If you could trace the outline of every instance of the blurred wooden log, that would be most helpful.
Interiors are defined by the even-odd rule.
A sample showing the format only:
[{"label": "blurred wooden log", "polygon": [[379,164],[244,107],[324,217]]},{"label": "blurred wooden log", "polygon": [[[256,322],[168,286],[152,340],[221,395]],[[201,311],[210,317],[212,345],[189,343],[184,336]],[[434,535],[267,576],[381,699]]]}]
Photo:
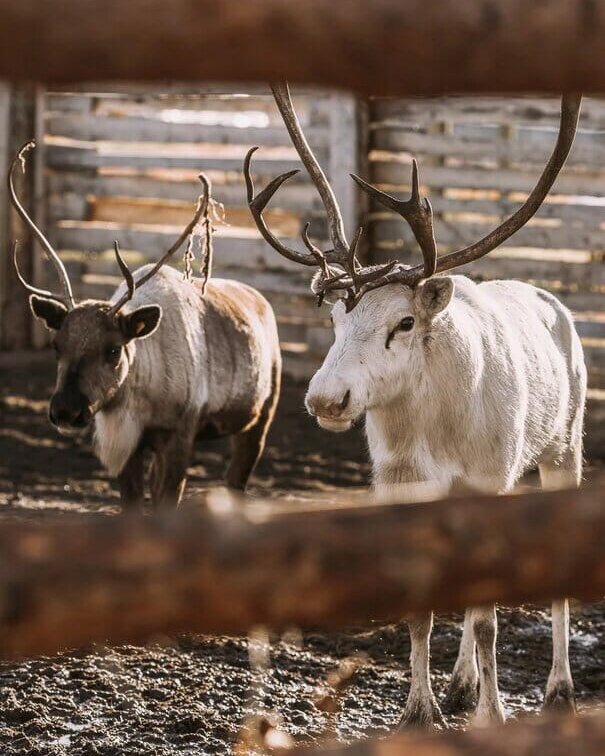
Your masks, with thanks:
[{"label": "blurred wooden log", "polygon": [[503,726],[442,733],[430,736],[422,735],[404,734],[381,740],[366,741],[346,746],[341,745],[323,748],[298,748],[280,752],[285,756],[355,756],[534,756],[538,754],[546,756],[594,756],[605,752],[605,716],[601,711],[576,717],[566,716],[550,716],[511,722]]},{"label": "blurred wooden log", "polygon": [[496,601],[510,605],[562,596],[593,600],[605,594],[605,489],[593,489],[499,497],[477,496],[428,503],[348,506],[352,495],[342,494],[335,504],[317,509],[296,507],[293,503],[252,503],[240,509],[219,498],[220,513],[176,513],[160,517],[62,518],[36,524],[3,520],[0,532],[0,656],[30,655],[94,641],[137,642],[157,634],[184,631],[220,634],[241,632],[259,624],[280,628],[294,625],[334,627],[377,620],[399,619],[404,612],[431,609],[449,611]]},{"label": "blurred wooden log", "polygon": [[432,3],[421,0],[348,0],[306,0],[303,4],[281,0],[170,0],[108,0],[93,3],[80,0],[4,0],[0,30],[0,76],[21,79],[75,81],[107,79],[148,81],[159,80],[254,82],[287,78],[293,81],[345,87],[363,94],[409,95],[451,91],[462,93],[495,92],[558,92],[562,90],[605,91],[605,67],[601,64],[605,41],[605,5],[594,0],[551,0],[545,4],[523,0],[443,0]]}]

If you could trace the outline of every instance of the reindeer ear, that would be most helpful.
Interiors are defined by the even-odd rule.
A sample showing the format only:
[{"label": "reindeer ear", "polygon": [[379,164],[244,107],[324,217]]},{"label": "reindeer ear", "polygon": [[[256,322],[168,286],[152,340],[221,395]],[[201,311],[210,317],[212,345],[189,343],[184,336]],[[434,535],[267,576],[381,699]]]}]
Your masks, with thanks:
[{"label": "reindeer ear", "polygon": [[158,326],[162,316],[162,308],[158,305],[150,305],[141,307],[131,313],[119,315],[119,321],[121,330],[128,341],[137,338],[143,338],[152,334]]},{"label": "reindeer ear", "polygon": [[31,311],[36,318],[43,320],[48,328],[52,330],[59,330],[63,323],[65,317],[68,311],[66,307],[62,304],[53,300],[48,299],[34,295],[31,295],[29,300]]},{"label": "reindeer ear", "polygon": [[427,280],[419,284],[416,288],[414,294],[414,301],[417,311],[420,316],[430,320],[446,308],[450,302],[454,291],[454,281],[449,277],[435,277]]}]

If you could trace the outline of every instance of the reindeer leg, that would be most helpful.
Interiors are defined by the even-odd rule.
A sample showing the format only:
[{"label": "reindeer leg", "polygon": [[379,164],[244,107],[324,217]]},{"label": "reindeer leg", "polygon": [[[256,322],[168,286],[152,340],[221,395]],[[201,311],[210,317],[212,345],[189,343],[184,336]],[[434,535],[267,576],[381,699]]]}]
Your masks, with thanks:
[{"label": "reindeer leg", "polygon": [[425,615],[420,615],[408,620],[411,643],[410,659],[411,663],[411,685],[405,710],[399,727],[414,727],[427,729],[444,723],[442,715],[433,693],[430,678],[430,637],[432,628],[433,616],[431,612]]},{"label": "reindeer leg", "polygon": [[[566,711],[575,711],[575,701],[574,686],[569,661],[569,607],[567,599],[552,601],[552,632],[553,652],[552,665],[547,684],[544,701],[544,708]],[[579,485],[581,474],[581,440],[577,445],[577,451],[571,450],[566,465],[555,465],[543,463],[539,465],[542,488],[554,490],[561,488],[573,488]]]},{"label": "reindeer leg", "polygon": [[125,509],[131,509],[143,506],[145,495],[144,482],[144,450],[139,446],[129,459],[118,477],[118,481],[120,490],[121,506]]},{"label": "reindeer leg", "polygon": [[477,709],[474,716],[474,723],[480,725],[505,722],[505,715],[500,699],[497,678],[496,647],[497,629],[497,621],[495,605],[487,607],[473,608],[471,612],[471,619],[473,632],[477,647],[479,663],[479,699]]},{"label": "reindeer leg", "polygon": [[464,620],[464,627],[457,660],[455,664],[444,703],[442,707],[445,712],[452,714],[474,710],[477,706],[478,672],[475,650],[476,645],[472,625],[472,610],[467,609]]},{"label": "reindeer leg", "polygon": [[231,443],[232,455],[226,474],[226,483],[229,488],[245,491],[248,481],[264,449],[267,434],[273,419],[279,397],[280,385],[280,366],[274,366],[273,372],[272,391],[262,408],[256,423],[249,429],[232,437]]},{"label": "reindeer leg", "polygon": [[[169,508],[178,506],[181,500],[185,488],[187,473],[193,446],[193,440],[189,432],[178,431],[169,434],[163,442],[156,450],[151,471],[151,497],[154,508]],[[189,423],[183,418],[183,427],[196,427],[195,423]]]}]

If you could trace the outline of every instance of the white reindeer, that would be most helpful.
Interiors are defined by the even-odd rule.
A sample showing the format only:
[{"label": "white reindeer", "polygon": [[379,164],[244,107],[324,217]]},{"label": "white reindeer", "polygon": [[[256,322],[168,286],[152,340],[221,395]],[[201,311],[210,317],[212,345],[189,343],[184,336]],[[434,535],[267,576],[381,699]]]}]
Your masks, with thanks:
[{"label": "white reindeer", "polygon": [[235,281],[216,279],[209,281],[211,248],[206,249],[205,276],[188,281],[176,270],[161,266],[180,248],[199,223],[209,222],[207,215],[210,190],[206,177],[200,176],[205,189],[192,220],[175,243],[156,264],[143,267],[132,275],[115,245],[116,258],[125,280],[110,301],[87,300],[76,304],[67,272],[54,249],[26,212],[15,194],[13,179],[15,168],[34,143],[27,144],[18,154],[10,167],[8,183],[12,204],[43,247],[58,274],[64,292],[59,296],[32,286],[23,279],[14,261],[20,280],[31,293],[31,311],[53,331],[52,341],[57,355],[57,383],[48,408],[50,421],[64,434],[81,433],[94,424],[94,446],[96,454],[109,473],[118,477],[122,506],[136,506],[144,500],[145,452],[153,454],[150,474],[151,502],[156,506],[174,506],[181,500],[195,440],[230,436],[233,451],[225,482],[232,488],[244,489],[262,451],[279,396],[281,361],[275,316],[267,300],[251,287]]},{"label": "white reindeer", "polygon": [[[412,195],[408,201],[399,201],[353,176],[357,183],[379,202],[401,214],[410,225],[423,254],[424,264],[412,268],[397,262],[362,268],[354,254],[359,235],[348,245],[336,199],[301,130],[286,85],[278,85],[272,90],[293,142],[321,196],[327,213],[332,249],[323,253],[310,242],[306,228],[302,235],[309,254],[292,249],[273,236],[261,216],[266,204],[290,173],[277,178],[256,198],[250,176],[250,152],[245,162],[250,209],[263,236],[281,254],[306,266],[320,265],[312,289],[321,297],[332,291],[341,296],[331,309],[335,340],[323,364],[310,382],[305,406],[325,430],[344,431],[363,416],[373,467],[373,483],[379,488],[413,481],[432,480],[509,491],[524,474],[538,465],[543,486],[578,486],[581,477],[583,416],[586,390],[586,373],[581,345],[569,311],[550,293],[519,281],[492,281],[478,284],[461,275],[432,277],[486,255],[524,225],[540,207],[568,156],[577,126],[581,97],[563,97],[559,135],[553,154],[526,202],[509,218],[477,243],[437,259],[430,202],[420,197],[417,166],[414,161]],[[459,655],[454,669],[446,701],[450,712],[476,706],[476,721],[503,721],[504,715],[498,689],[495,652],[497,625],[494,606],[467,610]],[[412,681],[402,724],[429,726],[442,720],[430,683],[429,650],[432,614],[410,620]],[[544,705],[574,709],[574,692],[568,657],[568,603],[563,599],[552,603],[553,660]]]}]

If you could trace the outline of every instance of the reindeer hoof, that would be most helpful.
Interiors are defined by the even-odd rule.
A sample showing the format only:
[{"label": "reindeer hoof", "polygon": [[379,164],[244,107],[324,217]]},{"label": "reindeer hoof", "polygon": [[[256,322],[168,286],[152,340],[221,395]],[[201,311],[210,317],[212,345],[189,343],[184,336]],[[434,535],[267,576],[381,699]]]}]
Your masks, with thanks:
[{"label": "reindeer hoof", "polygon": [[436,728],[440,729],[445,727],[445,722],[439,706],[434,698],[431,700],[424,700],[408,701],[405,711],[399,724],[399,729],[413,728],[417,729],[430,730]]},{"label": "reindeer hoof", "polygon": [[576,713],[576,705],[573,684],[567,681],[560,681],[547,689],[543,705],[543,710],[548,711],[555,711],[563,713]]},{"label": "reindeer hoof", "polygon": [[474,711],[477,705],[478,699],[478,681],[465,679],[455,675],[451,680],[442,707],[443,711],[448,714],[457,714],[465,712]]},{"label": "reindeer hoof", "polygon": [[479,707],[474,715],[472,719],[472,725],[476,727],[484,727],[502,724],[507,720],[502,706],[499,702],[484,706],[483,708]]}]

